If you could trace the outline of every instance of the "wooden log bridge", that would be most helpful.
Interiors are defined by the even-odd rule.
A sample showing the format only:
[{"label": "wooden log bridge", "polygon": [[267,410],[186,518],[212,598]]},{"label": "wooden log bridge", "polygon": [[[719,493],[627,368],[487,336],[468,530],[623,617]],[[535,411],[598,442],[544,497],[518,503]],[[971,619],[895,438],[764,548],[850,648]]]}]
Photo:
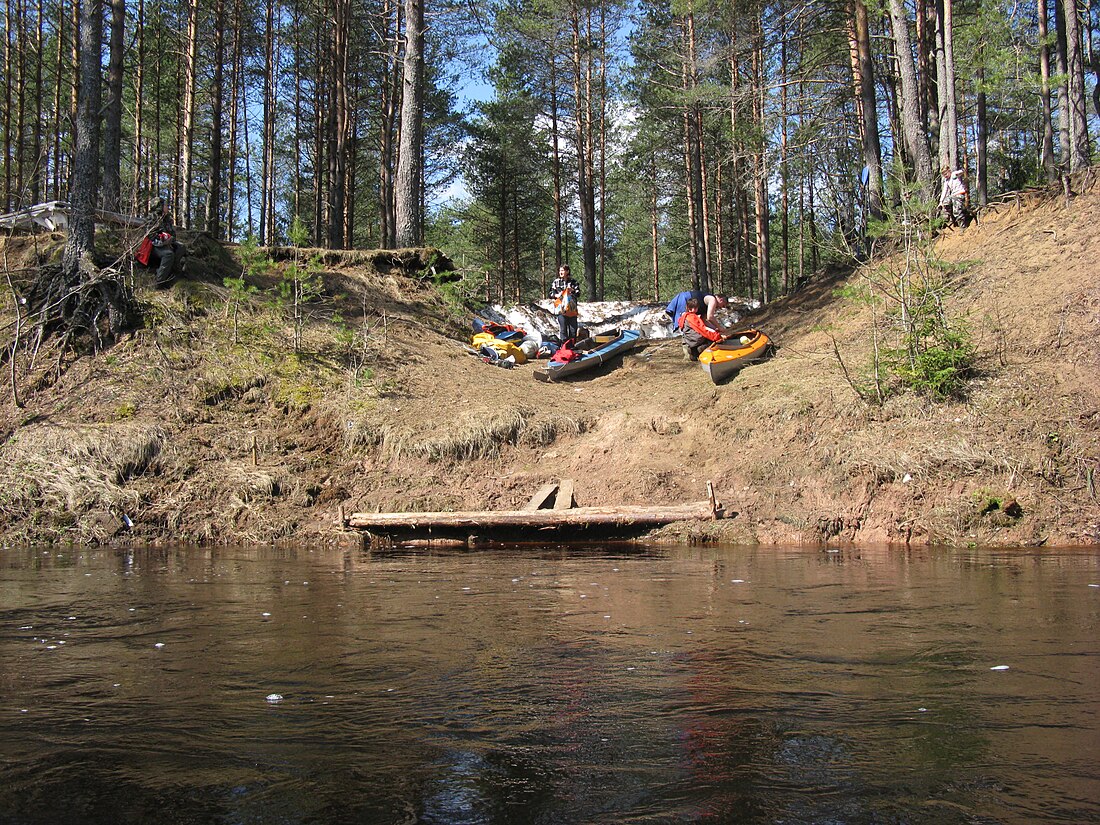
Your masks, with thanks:
[{"label": "wooden log bridge", "polygon": [[347,527],[390,536],[430,536],[442,543],[472,544],[491,537],[501,539],[538,538],[550,533],[560,540],[565,534],[576,539],[641,532],[675,522],[722,519],[727,517],[725,510],[714,499],[713,486],[708,482],[708,500],[698,502],[672,505],[573,506],[573,482],[565,480],[542,487],[524,508],[519,510],[385,513],[353,513],[341,519]]}]

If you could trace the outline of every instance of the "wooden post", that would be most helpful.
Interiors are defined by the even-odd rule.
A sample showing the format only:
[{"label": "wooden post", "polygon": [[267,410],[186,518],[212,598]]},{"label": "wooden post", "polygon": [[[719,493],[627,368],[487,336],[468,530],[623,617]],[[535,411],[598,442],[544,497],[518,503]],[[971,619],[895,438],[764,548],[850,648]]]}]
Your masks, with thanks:
[{"label": "wooden post", "polygon": [[257,437],[253,433],[251,443],[252,463],[253,467],[258,465],[258,454]]},{"label": "wooden post", "polygon": [[532,497],[523,509],[529,511],[538,510],[545,507],[558,489],[559,484],[553,481],[542,486]]},{"label": "wooden post", "polygon": [[558,490],[553,509],[558,510],[566,510],[575,507],[574,490],[574,482],[570,479],[563,479],[559,481]]}]

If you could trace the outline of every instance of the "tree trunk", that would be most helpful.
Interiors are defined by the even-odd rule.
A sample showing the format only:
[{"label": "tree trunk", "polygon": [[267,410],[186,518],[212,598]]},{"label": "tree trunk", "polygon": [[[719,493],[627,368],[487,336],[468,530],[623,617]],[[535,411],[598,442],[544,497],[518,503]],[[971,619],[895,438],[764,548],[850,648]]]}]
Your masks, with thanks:
[{"label": "tree trunk", "polygon": [[1084,80],[1084,62],[1081,42],[1080,23],[1076,0],[1060,0],[1064,8],[1067,81],[1067,98],[1068,108],[1065,114],[1069,121],[1069,171],[1074,172],[1087,168],[1089,164],[1089,138],[1087,126],[1085,85]]},{"label": "tree trunk", "polygon": [[606,6],[601,3],[599,9],[600,64],[598,69],[599,113],[599,252],[598,289],[596,299],[600,301],[604,300],[607,253],[606,224],[606,204],[607,188],[606,184],[608,99],[607,68],[608,60]]},{"label": "tree trunk", "polygon": [[232,241],[236,238],[234,217],[236,213],[238,138],[241,92],[243,84],[242,11],[242,0],[234,0],[234,18],[231,66],[229,145],[226,210],[228,220],[226,236]]},{"label": "tree trunk", "polygon": [[986,96],[984,88],[985,76],[985,69],[981,62],[983,58],[979,54],[979,64],[976,71],[976,82],[978,90],[976,96],[976,201],[978,207],[983,208],[987,205],[988,199],[988,126]]},{"label": "tree trunk", "polygon": [[715,264],[712,281],[715,291],[724,295],[729,293],[726,276],[725,263],[725,232],[724,197],[724,166],[720,157],[715,164],[714,198],[715,228],[714,234],[715,242]]},{"label": "tree trunk", "polygon": [[563,198],[562,189],[563,183],[561,155],[560,117],[557,82],[557,52],[555,48],[556,39],[551,41],[548,58],[549,66],[551,136],[553,201],[554,214],[555,272],[563,263],[563,215],[562,204]]},{"label": "tree trunk", "polygon": [[[700,259],[699,248],[696,242],[698,235],[698,214],[696,206],[694,166],[693,162],[694,154],[692,147],[691,109],[685,106],[682,116],[684,180],[687,226],[689,237],[688,249],[692,289],[700,289]],[[686,65],[685,63],[684,82],[685,97],[687,92],[686,77]]]},{"label": "tree trunk", "polygon": [[275,56],[275,7],[277,0],[267,0],[265,34],[265,61],[264,82],[262,160],[261,179],[259,237],[260,246],[274,242],[274,183],[275,179],[274,158],[275,125],[276,111],[275,84],[276,61]]},{"label": "tree trunk", "polygon": [[120,211],[121,183],[120,177],[122,110],[125,0],[110,0],[111,14],[109,45],[108,97],[104,124],[102,204],[106,210]]},{"label": "tree trunk", "polygon": [[213,11],[213,83],[210,89],[210,179],[206,205],[206,230],[215,238],[221,239],[221,203],[222,123],[224,115],[224,85],[226,81],[226,7],[223,0],[215,0]]},{"label": "tree trunk", "polygon": [[[134,70],[134,108],[133,123],[134,135],[132,161],[133,165],[133,179],[127,182],[131,186],[130,199],[130,207],[136,210],[143,193],[142,182],[145,134],[144,136],[143,100],[145,77],[145,34],[143,26],[138,24],[136,34],[137,60]],[[138,19],[144,19],[144,0],[138,0]]]},{"label": "tree trunk", "polygon": [[757,275],[761,299],[766,304],[770,299],[770,210],[768,194],[768,174],[764,142],[765,124],[765,100],[766,94],[763,25],[760,20],[754,43],[753,65],[754,85],[754,117],[759,130],[756,150],[754,154],[755,202],[754,209],[756,221],[755,229],[757,244]]},{"label": "tree trunk", "polygon": [[331,97],[329,109],[328,194],[328,247],[338,249],[345,247],[344,218],[347,197],[346,186],[346,167],[350,129],[350,118],[348,98],[348,42],[350,22],[350,0],[333,0],[333,11],[331,49],[328,58],[331,62],[332,72],[330,85]]},{"label": "tree trunk", "polygon": [[191,228],[192,224],[193,194],[192,189],[194,173],[193,163],[198,63],[198,21],[199,15],[198,0],[187,0],[187,21],[183,73],[182,133],[180,214],[176,217],[183,228]]},{"label": "tree trunk", "polygon": [[[15,191],[13,168],[12,138],[14,133],[14,125],[12,121],[13,102],[16,89],[14,76],[10,71],[4,71],[4,81],[3,140],[3,181],[4,185],[3,208],[6,213],[13,208],[13,195]],[[14,9],[12,0],[6,0],[4,11],[4,66],[9,67],[13,65],[12,51],[16,33],[13,26],[13,13]]]},{"label": "tree trunk", "polygon": [[23,35],[25,23],[25,14],[21,1],[15,4],[16,14],[11,35],[15,37],[16,45],[14,65],[9,64],[6,68],[6,74],[14,77],[16,97],[14,156],[15,179],[14,186],[21,202],[25,197],[25,168],[26,164],[25,149],[25,138],[27,130],[25,106],[27,79],[26,39]]},{"label": "tree trunk", "polygon": [[650,210],[651,249],[653,300],[657,301],[660,297],[659,256],[659,207],[655,152],[652,157],[650,183],[651,187]]},{"label": "tree trunk", "polygon": [[102,93],[100,73],[100,52],[102,45],[103,0],[83,0],[79,21],[80,79],[75,126],[73,169],[69,199],[71,210],[67,241],[63,252],[62,271],[65,278],[74,278],[81,270],[91,268],[94,249],[95,209],[99,178],[100,116]]},{"label": "tree trunk", "polygon": [[211,125],[209,187],[205,228],[216,240],[222,237],[221,215],[222,197],[222,177],[225,41],[226,18],[224,0],[215,0],[214,17],[214,71],[211,92]]},{"label": "tree trunk", "polygon": [[864,0],[853,0],[852,6],[859,73],[859,92],[861,118],[862,156],[866,181],[866,202],[865,207],[870,218],[881,221],[883,214],[883,182],[881,152],[878,127],[878,118],[874,71],[867,10]]},{"label": "tree trunk", "polygon": [[937,0],[938,24],[943,46],[942,72],[939,76],[937,86],[941,93],[940,146],[940,156],[942,163],[953,170],[959,168],[958,131],[958,116],[956,100],[953,46],[953,0]]},{"label": "tree trunk", "polygon": [[45,120],[44,101],[45,92],[43,74],[45,55],[44,16],[44,0],[38,0],[36,18],[35,76],[34,80],[35,98],[35,113],[33,135],[32,154],[34,165],[30,186],[30,198],[32,203],[42,202],[45,185],[46,157],[42,143]]},{"label": "tree trunk", "polygon": [[395,195],[396,242],[398,247],[412,247],[422,243],[422,230],[420,210],[422,181],[421,171],[424,71],[424,9],[422,0],[405,0],[405,54],[403,72],[401,115],[401,129],[397,165]]},{"label": "tree trunk", "polygon": [[1048,0],[1036,0],[1037,12],[1041,87],[1040,85],[1040,99],[1042,108],[1041,121],[1042,138],[1041,149],[1041,164],[1047,183],[1053,182],[1057,176],[1053,135],[1053,117],[1051,99],[1050,51],[1048,41]]},{"label": "tree trunk", "polygon": [[388,27],[392,21],[392,36],[388,38],[389,46],[385,61],[386,69],[385,79],[380,85],[379,154],[379,202],[380,244],[383,249],[396,247],[396,238],[394,208],[395,130],[399,92],[399,64],[401,27],[400,16],[400,4],[393,0],[386,0],[383,13]]},{"label": "tree trunk", "polygon": [[574,81],[575,116],[577,132],[576,150],[578,173],[578,194],[585,279],[590,300],[597,294],[596,273],[595,227],[592,164],[591,82],[590,63],[582,52],[580,9],[575,3],[571,9]]},{"label": "tree trunk", "polygon": [[930,198],[934,191],[934,174],[926,135],[920,117],[918,84],[914,65],[906,11],[902,0],[889,0],[889,9],[898,62],[901,88],[900,103],[903,135],[910,156],[914,164],[914,173],[922,198]]},{"label": "tree trunk", "polygon": [[54,199],[60,199],[63,187],[62,160],[62,96],[65,56],[64,46],[66,38],[65,20],[66,16],[63,8],[58,8],[57,15],[56,57],[54,69],[55,75],[53,106],[53,120],[51,134],[53,145],[52,157],[53,173],[50,185]]},{"label": "tree trunk", "polygon": [[356,185],[356,173],[358,166],[358,149],[359,143],[358,136],[355,131],[355,125],[349,109],[349,128],[347,158],[345,165],[345,204],[342,218],[344,228],[343,235],[345,247],[353,249],[356,245],[356,237],[354,229],[354,224]]},{"label": "tree trunk", "polygon": [[1058,86],[1059,165],[1063,171],[1068,171],[1070,164],[1071,139],[1070,126],[1070,114],[1071,106],[1068,79],[1068,73],[1065,8],[1061,0],[1054,0],[1056,29],[1056,71],[1060,79]]},{"label": "tree trunk", "polygon": [[[749,208],[745,169],[748,153],[743,153],[736,139],[731,149],[730,163],[731,167],[731,208],[733,212],[734,256],[734,282],[739,283],[749,299],[755,295],[757,275],[750,270],[751,259],[750,240],[753,236],[752,217],[754,211]],[[737,33],[732,24],[728,36],[731,45],[729,56],[729,69],[731,96],[730,101],[730,135],[738,135],[741,129],[742,104],[740,100],[741,69],[737,46]]]},{"label": "tree trunk", "polygon": [[780,238],[782,293],[789,294],[791,290],[789,259],[789,202],[788,179],[788,110],[787,89],[788,71],[786,42],[781,42],[780,47],[780,80],[781,84],[780,99],[780,149],[779,160],[781,238]]},{"label": "tree trunk", "polygon": [[322,59],[326,49],[323,37],[323,26],[318,24],[313,26],[314,32],[314,48],[315,70],[312,121],[313,157],[313,201],[314,245],[321,248],[326,244],[328,235],[325,229],[327,195],[326,186],[326,175],[320,171],[327,168],[326,151],[326,128],[327,88],[329,81],[330,70],[329,61]]},{"label": "tree trunk", "polygon": [[935,0],[915,0],[915,33],[917,57],[917,75],[919,87],[918,102],[920,121],[933,134],[939,134],[938,84],[937,11]]}]

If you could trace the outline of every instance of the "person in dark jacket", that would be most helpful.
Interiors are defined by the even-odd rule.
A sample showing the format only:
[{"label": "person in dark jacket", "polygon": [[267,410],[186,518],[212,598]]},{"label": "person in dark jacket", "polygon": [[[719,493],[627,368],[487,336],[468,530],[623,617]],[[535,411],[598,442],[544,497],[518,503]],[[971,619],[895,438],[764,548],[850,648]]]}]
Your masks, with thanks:
[{"label": "person in dark jacket", "polygon": [[[578,313],[580,289],[576,280],[572,277],[570,267],[566,265],[562,265],[559,270],[558,277],[552,282],[549,292],[549,296],[555,303],[558,314],[559,331],[562,344],[569,339],[576,339],[578,334]],[[563,297],[567,292],[571,293],[572,299],[571,303]]]},{"label": "person in dark jacket", "polygon": [[185,253],[184,247],[178,242],[175,229],[170,216],[167,202],[161,198],[157,203],[154,213],[156,222],[149,235],[152,245],[151,266],[156,260],[156,269],[154,284],[157,289],[169,287],[180,271]]}]

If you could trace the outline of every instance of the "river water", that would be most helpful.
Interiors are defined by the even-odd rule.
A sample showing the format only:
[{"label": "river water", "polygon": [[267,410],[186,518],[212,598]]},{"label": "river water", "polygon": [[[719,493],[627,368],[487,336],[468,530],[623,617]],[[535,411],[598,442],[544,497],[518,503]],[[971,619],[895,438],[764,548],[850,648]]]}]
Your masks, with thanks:
[{"label": "river water", "polygon": [[1100,551],[686,548],[642,552],[560,549],[387,555],[331,550],[0,550],[0,823],[366,823],[1082,823],[1100,820]]}]

